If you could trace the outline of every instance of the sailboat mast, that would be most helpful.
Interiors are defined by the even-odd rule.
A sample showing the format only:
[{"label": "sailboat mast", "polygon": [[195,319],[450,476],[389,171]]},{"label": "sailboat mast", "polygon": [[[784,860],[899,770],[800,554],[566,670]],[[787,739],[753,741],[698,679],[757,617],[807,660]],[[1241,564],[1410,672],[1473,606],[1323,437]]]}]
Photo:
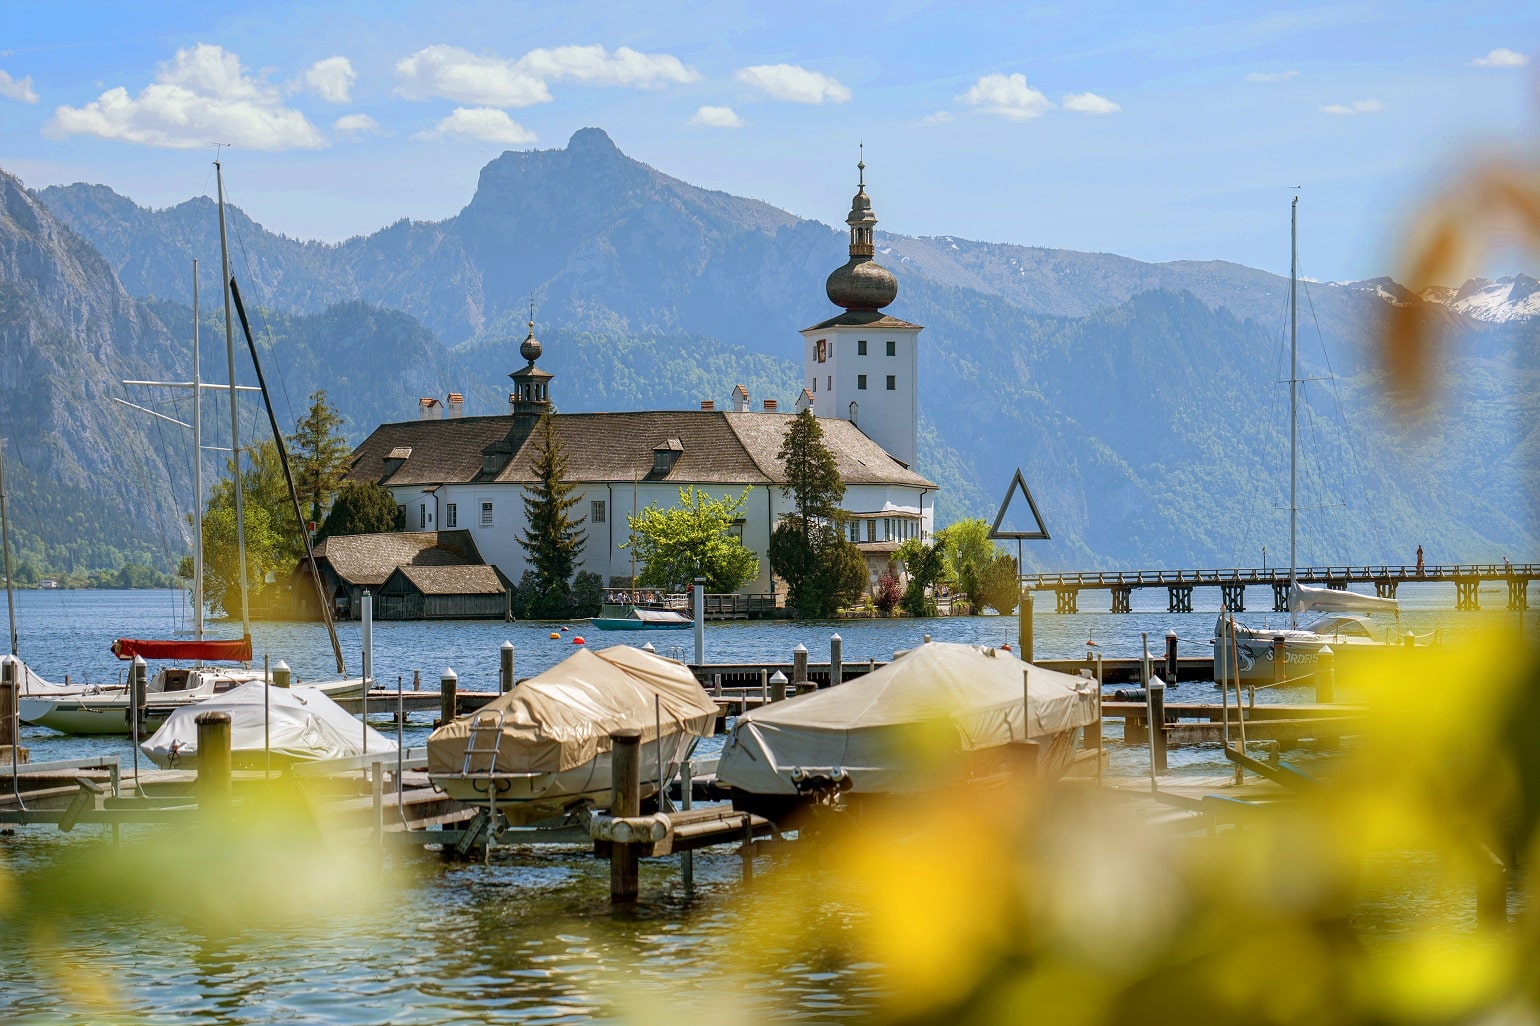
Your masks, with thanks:
[{"label": "sailboat mast", "polygon": [[[3,459],[0,459],[0,547],[3,547],[3,555],[9,616],[9,629],[10,651],[12,656],[18,656],[18,649],[14,592],[9,538],[7,500],[3,472]],[[15,768],[13,759],[13,776]]]},{"label": "sailboat mast", "polygon": [[[1290,347],[1291,353],[1290,376],[1290,492],[1289,505],[1290,561],[1289,582],[1291,594],[1295,585],[1297,562],[1297,398],[1298,384],[1297,361],[1297,210],[1298,196],[1291,202],[1291,270],[1289,300],[1290,304]],[[1291,626],[1296,621],[1291,599]]]},{"label": "sailboat mast", "polygon": [[201,420],[201,385],[199,335],[199,319],[200,315],[198,273],[198,262],[196,257],[193,261],[193,323],[192,342],[193,386],[192,429],[194,458],[193,475],[195,500],[193,509],[195,534],[193,592],[195,642],[203,642],[203,507]]},{"label": "sailboat mast", "polygon": [[244,534],[243,499],[243,485],[240,464],[240,448],[238,440],[238,412],[233,333],[233,318],[229,285],[231,280],[225,218],[221,163],[215,160],[221,250],[222,274],[229,382],[232,460],[234,467],[234,494],[243,637],[249,638],[251,634],[248,592],[249,587]]}]

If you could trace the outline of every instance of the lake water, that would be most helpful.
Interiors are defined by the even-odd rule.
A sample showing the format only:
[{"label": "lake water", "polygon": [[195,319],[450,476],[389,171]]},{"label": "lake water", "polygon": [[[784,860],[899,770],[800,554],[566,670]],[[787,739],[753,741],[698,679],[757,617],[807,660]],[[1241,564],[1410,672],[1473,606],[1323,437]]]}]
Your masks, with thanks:
[{"label": "lake water", "polygon": [[[495,851],[490,865],[445,862],[434,853],[411,853],[381,859],[351,848],[327,858],[357,861],[344,877],[357,896],[318,904],[314,916],[281,909],[211,926],[177,904],[176,876],[219,870],[218,859],[146,845],[155,828],[129,829],[119,857],[102,830],[31,827],[0,838],[0,1017],[11,1023],[102,1021],[145,1023],[392,1023],[755,1020],[844,1021],[875,1008],[884,985],[881,968],[810,951],[769,951],[771,969],[726,981],[720,967],[742,941],[740,862],[726,847],[697,854],[695,893],[683,893],[674,859],[643,863],[641,905],[633,912],[612,912],[607,904],[608,865],[582,852],[507,848]],[[179,595],[171,592],[27,592],[18,599],[20,653],[44,677],[116,681],[123,670],[107,648],[119,636],[162,637],[188,627]],[[440,670],[452,666],[466,688],[495,689],[500,644],[514,643],[519,676],[529,676],[571,654],[573,632],[597,646],[637,640],[578,628],[551,640],[552,623],[376,624],[374,666],[381,682],[435,689]],[[829,636],[839,632],[846,661],[882,660],[924,638],[996,645],[1017,640],[1015,618],[711,624],[706,631],[708,661],[788,661],[795,645],[806,644],[815,663],[827,659]],[[1164,612],[1164,590],[1136,591],[1134,613],[1057,615],[1039,604],[1034,622],[1039,656],[1079,657],[1092,639],[1109,655],[1137,655],[1145,632],[1158,653],[1169,628],[1194,652],[1212,632],[1215,609],[1180,616]],[[1482,592],[1483,613],[1452,613],[1453,585],[1403,587],[1404,627],[1462,632],[1486,623],[1512,623],[1504,590]],[[257,655],[288,661],[302,679],[334,671],[323,629],[313,624],[257,624],[253,632]],[[125,888],[62,894],[60,881],[99,858],[129,858],[138,849],[171,853]],[[130,751],[123,739],[77,739],[24,727],[23,740],[36,760]],[[1175,749],[1172,764],[1191,773],[1222,773],[1226,764],[1216,749]],[[351,672],[358,672],[359,624],[338,627]],[[1125,748],[1114,755],[1114,768],[1139,773],[1143,752]],[[660,648],[693,646],[689,631],[648,636]],[[1211,700],[1211,685],[1183,684],[1178,700]],[[239,893],[249,878],[233,864],[227,886]],[[428,724],[412,723],[406,740],[420,743]],[[1252,613],[1245,621],[1279,623],[1278,614]],[[239,634],[222,622],[210,626],[211,636]],[[313,869],[309,863],[294,872],[296,883]]]}]

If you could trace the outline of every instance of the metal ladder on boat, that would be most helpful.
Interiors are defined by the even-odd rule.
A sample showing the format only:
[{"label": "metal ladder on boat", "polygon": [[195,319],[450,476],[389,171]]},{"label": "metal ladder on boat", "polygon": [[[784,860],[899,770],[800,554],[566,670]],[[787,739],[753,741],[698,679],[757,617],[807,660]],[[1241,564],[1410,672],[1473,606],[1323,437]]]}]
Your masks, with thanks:
[{"label": "metal ladder on boat", "polygon": [[[498,786],[496,776],[497,759],[503,734],[504,713],[500,710],[491,712],[477,712],[471,719],[461,774],[467,778],[485,773],[487,777],[487,793],[489,802],[486,826],[486,841],[484,858],[488,863],[497,832],[497,819],[496,798]],[[478,756],[486,756],[485,769],[476,769],[474,765]]]}]

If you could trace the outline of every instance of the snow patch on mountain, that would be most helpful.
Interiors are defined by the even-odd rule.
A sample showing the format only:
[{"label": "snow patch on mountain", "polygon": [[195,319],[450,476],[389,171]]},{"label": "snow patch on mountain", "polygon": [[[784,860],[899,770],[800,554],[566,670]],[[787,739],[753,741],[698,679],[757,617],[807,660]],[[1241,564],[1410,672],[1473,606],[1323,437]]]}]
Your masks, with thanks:
[{"label": "snow patch on mountain", "polygon": [[1456,313],[1489,323],[1502,323],[1540,317],[1540,282],[1524,273],[1498,279],[1472,278],[1459,287],[1430,286],[1415,294],[1386,276],[1360,281],[1333,283],[1340,287],[1370,293],[1395,306],[1405,306],[1419,300],[1444,306]]}]

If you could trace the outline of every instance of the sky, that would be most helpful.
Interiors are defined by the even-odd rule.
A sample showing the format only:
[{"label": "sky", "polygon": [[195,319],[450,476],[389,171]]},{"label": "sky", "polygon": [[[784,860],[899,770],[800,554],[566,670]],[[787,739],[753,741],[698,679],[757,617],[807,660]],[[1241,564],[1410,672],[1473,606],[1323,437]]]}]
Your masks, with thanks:
[{"label": "sky", "polygon": [[[10,4],[0,30],[0,166],[33,188],[79,181],[104,184],[145,206],[164,207],[212,190],[216,144],[222,144],[228,197],[262,225],[290,236],[335,241],[405,219],[442,220],[470,202],[480,168],[504,150],[561,148],[579,127],[602,127],[626,154],[690,183],[758,199],[832,225],[845,217],[862,143],[873,204],[885,231],[1122,254],[1143,260],[1222,259],[1287,274],[1289,201],[1299,194],[1301,273],[1325,281],[1394,274],[1416,212],[1475,160],[1504,153],[1535,161],[1540,139],[1540,5],[1486,1],[1335,4],[928,2],[918,0],[812,3],[420,2],[167,3]],[[1504,249],[1479,269],[1495,275],[1540,265],[1534,254]]]}]

